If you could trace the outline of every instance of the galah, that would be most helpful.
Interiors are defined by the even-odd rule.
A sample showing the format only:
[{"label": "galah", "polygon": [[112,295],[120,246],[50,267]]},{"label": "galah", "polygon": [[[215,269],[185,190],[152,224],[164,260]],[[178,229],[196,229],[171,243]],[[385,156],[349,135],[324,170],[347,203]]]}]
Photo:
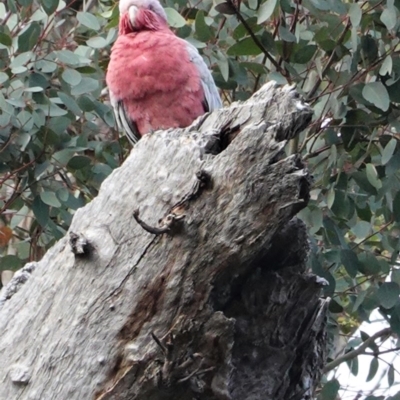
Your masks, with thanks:
[{"label": "galah", "polygon": [[158,0],[121,0],[119,3],[120,17],[118,38],[112,48],[106,79],[111,101],[119,128],[124,130],[132,144],[136,143],[143,135],[154,130],[189,126],[198,116],[221,107],[221,100],[209,69],[195,47],[186,41],[176,36],[168,27],[166,13]]}]

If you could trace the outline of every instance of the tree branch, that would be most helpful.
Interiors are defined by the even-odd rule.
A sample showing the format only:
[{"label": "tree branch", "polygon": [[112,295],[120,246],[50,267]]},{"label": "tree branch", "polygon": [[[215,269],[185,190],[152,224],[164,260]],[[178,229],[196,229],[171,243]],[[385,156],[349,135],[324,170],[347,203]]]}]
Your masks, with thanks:
[{"label": "tree branch", "polygon": [[348,361],[353,359],[359,355],[364,354],[364,352],[370,345],[374,343],[376,339],[383,337],[388,336],[392,334],[392,330],[390,328],[386,328],[380,331],[379,331],[372,336],[365,340],[358,348],[348,352],[342,356],[337,358],[333,361],[327,364],[324,369],[324,374],[332,370],[344,362]]}]

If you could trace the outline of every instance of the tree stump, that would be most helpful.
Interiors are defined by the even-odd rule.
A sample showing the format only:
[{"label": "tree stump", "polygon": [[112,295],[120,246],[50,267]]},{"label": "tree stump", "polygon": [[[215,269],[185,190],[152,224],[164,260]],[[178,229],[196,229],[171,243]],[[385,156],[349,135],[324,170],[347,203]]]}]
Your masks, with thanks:
[{"label": "tree stump", "polygon": [[285,156],[284,145],[310,123],[312,112],[292,88],[269,83],[247,101],[203,116],[188,128],[156,132],[143,137],[124,164],[106,179],[97,198],[76,213],[68,236],[63,238],[37,263],[30,263],[15,275],[0,298],[0,398],[26,400],[140,399],[147,400],[238,399],[291,400],[310,399],[320,377],[325,358],[325,302],[319,298],[323,280],[306,272],[308,244],[305,226],[293,216],[308,203],[310,179],[299,155]]}]

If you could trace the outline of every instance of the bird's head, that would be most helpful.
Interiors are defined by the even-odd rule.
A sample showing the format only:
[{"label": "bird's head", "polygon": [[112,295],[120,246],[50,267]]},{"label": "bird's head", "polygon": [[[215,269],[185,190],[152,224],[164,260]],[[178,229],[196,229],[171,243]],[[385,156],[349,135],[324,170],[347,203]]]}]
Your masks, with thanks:
[{"label": "bird's head", "polygon": [[[121,18],[120,27],[121,32],[121,25],[123,25],[122,30],[125,31],[130,29],[130,31],[137,31],[145,29],[155,30],[167,24],[167,17],[165,12],[158,0],[120,0],[119,5],[119,9]],[[130,32],[122,32],[126,34]]]}]

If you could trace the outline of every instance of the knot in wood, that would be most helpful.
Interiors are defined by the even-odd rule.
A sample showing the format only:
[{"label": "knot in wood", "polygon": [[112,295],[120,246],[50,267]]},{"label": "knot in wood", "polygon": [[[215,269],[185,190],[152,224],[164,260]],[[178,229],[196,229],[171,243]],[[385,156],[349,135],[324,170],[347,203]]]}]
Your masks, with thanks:
[{"label": "knot in wood", "polygon": [[85,256],[89,255],[91,251],[91,247],[89,242],[82,234],[78,234],[74,232],[71,231],[69,234],[70,238],[69,239],[69,243],[72,251],[75,255],[76,256]]}]

